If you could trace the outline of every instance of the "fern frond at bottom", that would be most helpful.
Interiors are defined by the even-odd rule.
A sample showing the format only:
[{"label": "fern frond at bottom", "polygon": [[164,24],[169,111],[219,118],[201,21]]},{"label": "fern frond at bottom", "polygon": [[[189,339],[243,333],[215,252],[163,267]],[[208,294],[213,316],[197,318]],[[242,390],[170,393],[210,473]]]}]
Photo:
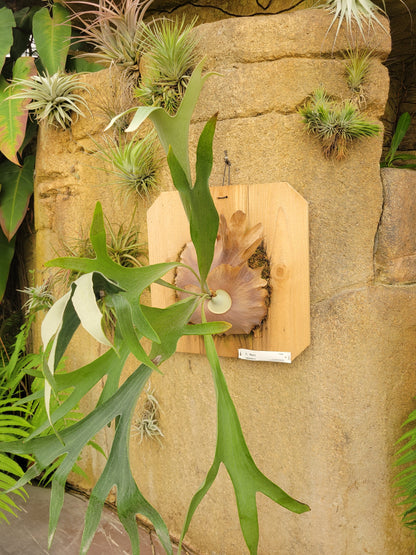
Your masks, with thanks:
[{"label": "fern frond at bottom", "polygon": [[416,531],[416,410],[409,415],[408,419],[404,422],[403,426],[411,426],[407,432],[396,443],[403,444],[396,454],[398,458],[394,465],[403,468],[395,478],[395,484],[400,498],[399,505],[405,506],[406,508],[402,515],[402,521],[405,526]]}]

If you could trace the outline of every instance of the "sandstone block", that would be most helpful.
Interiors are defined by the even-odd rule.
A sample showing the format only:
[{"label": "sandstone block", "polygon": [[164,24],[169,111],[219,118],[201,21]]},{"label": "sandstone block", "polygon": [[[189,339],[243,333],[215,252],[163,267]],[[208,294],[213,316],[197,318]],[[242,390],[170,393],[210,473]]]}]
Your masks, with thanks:
[{"label": "sandstone block", "polygon": [[[238,63],[249,63],[295,56],[300,57],[318,57],[346,50],[350,46],[350,36],[342,28],[335,43],[336,24],[327,32],[333,20],[333,15],[323,10],[313,9],[309,9],[275,15],[228,19],[201,25],[196,29],[201,42],[201,49],[207,56],[207,66],[211,68],[225,62]],[[376,25],[372,33],[364,39],[358,30],[353,31],[357,41],[357,45],[372,50],[375,56],[385,59],[390,51],[391,45],[390,35]],[[382,22],[385,29],[389,29],[388,21],[383,18]]]},{"label": "sandstone block", "polygon": [[375,260],[376,276],[378,280],[384,283],[416,283],[416,238],[415,234],[416,220],[416,201],[415,197],[416,179],[416,173],[412,170],[389,168],[384,168],[382,172],[384,191],[384,206],[377,237]]}]

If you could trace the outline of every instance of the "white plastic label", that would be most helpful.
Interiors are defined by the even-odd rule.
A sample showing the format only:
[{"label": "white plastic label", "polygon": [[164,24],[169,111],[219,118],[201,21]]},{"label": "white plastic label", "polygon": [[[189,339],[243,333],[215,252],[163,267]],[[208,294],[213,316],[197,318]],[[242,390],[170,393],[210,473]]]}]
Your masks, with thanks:
[{"label": "white plastic label", "polygon": [[243,349],[238,349],[238,358],[245,360],[258,361],[280,362],[283,363],[291,363],[291,352],[263,351]]}]

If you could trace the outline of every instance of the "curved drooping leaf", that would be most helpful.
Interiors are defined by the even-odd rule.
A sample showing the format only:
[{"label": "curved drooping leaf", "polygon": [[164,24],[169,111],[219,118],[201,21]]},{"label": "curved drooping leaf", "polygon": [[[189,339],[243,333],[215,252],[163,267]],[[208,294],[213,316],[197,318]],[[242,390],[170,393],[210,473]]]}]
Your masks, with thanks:
[{"label": "curved drooping leaf", "polygon": [[38,54],[45,69],[52,75],[65,69],[65,64],[70,45],[71,30],[71,26],[69,22],[69,12],[65,7],[58,3],[53,3],[52,15],[50,15],[48,8],[44,7],[37,11],[33,17],[33,35]]},{"label": "curved drooping leaf", "polygon": [[6,7],[2,7],[0,10],[0,72],[3,67],[6,56],[10,51],[11,47],[13,43],[13,29],[16,25],[12,10],[11,10]]},{"label": "curved drooping leaf", "polygon": [[215,385],[217,401],[217,443],[214,461],[208,472],[204,483],[194,496],[191,501],[181,537],[181,543],[186,533],[193,515],[199,504],[210,488],[218,472],[221,463],[223,463],[231,479],[235,492],[240,523],[244,538],[251,555],[256,555],[259,537],[259,531],[256,498],[257,492],[261,492],[277,503],[289,510],[296,513],[302,513],[310,510],[309,506],[294,499],[266,477],[256,466],[247,447],[235,407],[231,398],[221,369],[212,336],[204,336],[207,357],[210,363]]},{"label": "curved drooping leaf", "polygon": [[34,174],[34,168],[35,160],[34,156],[27,156],[22,167],[16,165],[9,161],[6,161],[0,164],[0,225],[7,239],[10,240],[16,233],[26,213],[30,198],[33,192]]},{"label": "curved drooping leaf", "polygon": [[[25,136],[25,132],[28,114],[26,106],[31,100],[27,99],[12,98],[13,95],[23,90],[22,84],[16,83],[10,86],[8,82],[0,75],[0,151],[11,161],[16,164],[20,164],[16,154],[22,145]],[[21,57],[16,60],[13,69],[13,79],[27,79],[36,73],[34,59],[30,57]]]},{"label": "curved drooping leaf", "polygon": [[9,242],[4,234],[0,228],[0,303],[5,293],[11,263],[14,255],[15,247],[15,237]]}]

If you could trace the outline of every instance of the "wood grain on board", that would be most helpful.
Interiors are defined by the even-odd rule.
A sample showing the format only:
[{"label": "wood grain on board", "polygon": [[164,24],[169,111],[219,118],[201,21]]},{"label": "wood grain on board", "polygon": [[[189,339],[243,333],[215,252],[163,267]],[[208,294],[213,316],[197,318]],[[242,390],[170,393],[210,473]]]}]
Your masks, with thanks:
[{"label": "wood grain on board", "polygon": [[[223,186],[211,187],[211,193],[218,211],[228,220],[235,211],[241,210],[247,214],[249,228],[261,222],[264,230],[264,244],[270,263],[271,298],[267,317],[264,323],[248,335],[216,336],[215,341],[219,356],[237,357],[239,348],[267,351],[281,351],[291,353],[292,360],[306,348],[310,342],[308,205],[304,198],[286,182],[268,184]],[[189,226],[178,192],[162,192],[148,211],[148,239],[150,264],[177,260],[184,245],[190,240]],[[163,308],[176,301],[175,291],[153,283],[151,290],[153,306]],[[203,338],[187,335],[179,341],[177,351],[204,354]],[[164,279],[173,282],[175,272],[171,271]]]}]

